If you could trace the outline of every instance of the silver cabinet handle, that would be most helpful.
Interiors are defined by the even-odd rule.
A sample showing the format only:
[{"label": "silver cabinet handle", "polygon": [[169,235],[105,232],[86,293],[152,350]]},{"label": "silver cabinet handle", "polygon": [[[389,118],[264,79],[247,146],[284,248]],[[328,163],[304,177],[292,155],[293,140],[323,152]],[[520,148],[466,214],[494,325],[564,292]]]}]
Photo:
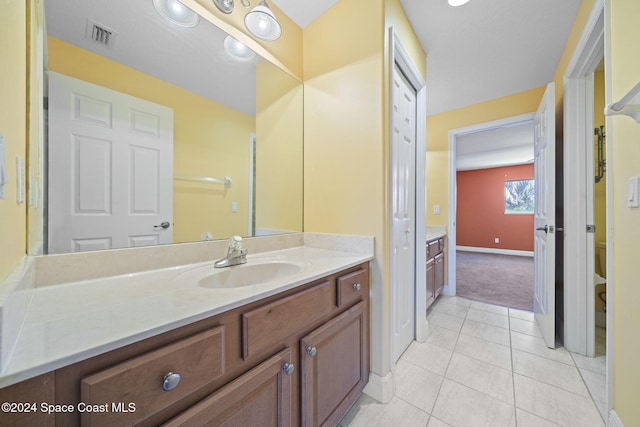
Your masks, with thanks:
[{"label": "silver cabinet handle", "polygon": [[153,226],[154,230],[167,229],[170,227],[170,222],[166,221],[164,221],[159,225],[155,225]]},{"label": "silver cabinet handle", "polygon": [[284,371],[286,375],[291,376],[294,371],[295,367],[294,364],[290,363],[285,363],[283,366],[283,371]]},{"label": "silver cabinet handle", "polygon": [[178,385],[181,379],[181,375],[177,373],[172,372],[168,372],[163,378],[163,382],[162,387],[164,391],[170,391],[176,388]]},{"label": "silver cabinet handle", "polygon": [[353,286],[352,286],[355,291],[360,291],[361,289],[361,284],[359,283],[354,283]]},{"label": "silver cabinet handle", "polygon": [[315,347],[307,347],[307,349],[306,350],[309,355],[309,356],[314,357],[317,353],[317,348]]}]

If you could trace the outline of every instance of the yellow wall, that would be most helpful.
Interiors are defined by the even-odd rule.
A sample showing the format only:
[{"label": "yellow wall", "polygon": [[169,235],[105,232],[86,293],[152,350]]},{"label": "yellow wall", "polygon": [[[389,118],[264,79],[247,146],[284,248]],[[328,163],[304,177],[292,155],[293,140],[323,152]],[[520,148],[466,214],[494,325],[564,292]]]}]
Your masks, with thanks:
[{"label": "yellow wall", "polygon": [[[198,241],[203,232],[210,231],[215,239],[224,238],[234,234],[247,235],[248,168],[249,134],[255,131],[255,121],[252,117],[155,78],[71,45],[53,37],[49,37],[49,69],[82,80],[96,84],[172,108],[174,113],[174,175],[183,175],[223,177],[230,176],[234,182],[230,189],[226,189],[221,185],[204,184],[181,181],[174,181],[174,242]],[[231,212],[231,201],[238,202],[239,210],[237,214]]]},{"label": "yellow wall", "polygon": [[[615,184],[612,200],[613,215],[611,219],[613,227],[614,317],[614,408],[625,426],[637,425],[640,419],[640,406],[638,402],[638,388],[640,384],[640,369],[637,362],[640,346],[638,331],[640,327],[640,312],[637,307],[640,298],[638,248],[640,241],[640,209],[627,207],[626,201],[628,178],[640,175],[640,125],[628,117],[616,116],[610,119],[608,137],[613,155],[607,172]],[[640,59],[636,41],[640,39],[640,27],[637,22],[640,17],[640,2],[633,0],[610,0],[606,3],[610,10],[605,25],[607,29],[607,54],[610,60],[606,67],[607,89],[612,89],[607,95],[607,102],[616,102],[640,80]]]},{"label": "yellow wall", "polygon": [[7,196],[0,201],[0,282],[6,278],[21,261],[26,252],[26,204],[17,204],[16,173],[16,157],[20,156],[26,163],[27,159],[27,123],[26,119],[27,107],[26,99],[27,81],[27,19],[27,2],[21,1],[4,2],[0,7],[0,58],[2,58],[2,74],[0,81],[0,132],[4,137],[6,150],[5,154],[8,183],[5,187]]},{"label": "yellow wall", "polygon": [[[448,188],[449,166],[449,131],[455,129],[528,113],[535,112],[544,93],[545,87],[542,87],[526,91],[438,114],[427,116],[427,158],[426,162],[427,176],[427,224],[448,226],[448,205],[449,201]],[[435,203],[440,205],[440,215],[434,215],[432,207]]]},{"label": "yellow wall", "polygon": [[263,61],[258,64],[256,72],[256,165],[256,229],[288,231],[303,231],[303,222],[303,90],[299,82],[267,61]]},{"label": "yellow wall", "polygon": [[304,114],[304,211],[305,231],[373,235],[376,242],[376,259],[373,264],[372,313],[372,343],[371,370],[379,375],[384,375],[389,371],[390,325],[390,300],[388,262],[388,84],[387,28],[393,25],[407,50],[414,59],[416,66],[424,76],[426,67],[425,56],[411,28],[398,0],[342,0],[303,30],[304,58],[305,105]]}]

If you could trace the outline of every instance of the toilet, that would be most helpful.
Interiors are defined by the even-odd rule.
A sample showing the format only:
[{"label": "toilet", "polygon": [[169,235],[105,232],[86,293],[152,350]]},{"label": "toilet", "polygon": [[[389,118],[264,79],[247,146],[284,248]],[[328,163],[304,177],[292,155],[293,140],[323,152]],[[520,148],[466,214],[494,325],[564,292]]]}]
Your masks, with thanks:
[{"label": "toilet", "polygon": [[606,242],[599,242],[597,243],[599,258],[599,262],[601,274],[602,277],[606,277]]}]

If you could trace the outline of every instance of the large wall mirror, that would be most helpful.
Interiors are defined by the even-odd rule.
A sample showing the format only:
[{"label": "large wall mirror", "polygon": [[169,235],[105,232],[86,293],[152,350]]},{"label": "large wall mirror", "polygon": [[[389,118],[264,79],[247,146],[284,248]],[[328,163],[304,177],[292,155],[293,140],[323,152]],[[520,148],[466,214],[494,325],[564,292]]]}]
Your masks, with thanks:
[{"label": "large wall mirror", "polygon": [[257,55],[242,58],[242,50],[229,50],[236,42],[204,18],[192,26],[177,25],[159,14],[152,0],[44,0],[45,80],[48,100],[42,174],[46,195],[43,201],[42,218],[42,253],[61,253],[229,238],[233,235],[250,236],[303,231],[302,201],[303,127],[303,87],[299,80]]}]

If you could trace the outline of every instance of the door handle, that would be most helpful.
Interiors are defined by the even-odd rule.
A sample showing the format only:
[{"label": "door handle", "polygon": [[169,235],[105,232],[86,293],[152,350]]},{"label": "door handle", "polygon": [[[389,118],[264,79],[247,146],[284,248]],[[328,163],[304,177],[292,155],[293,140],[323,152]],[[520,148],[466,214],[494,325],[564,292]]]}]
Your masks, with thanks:
[{"label": "door handle", "polygon": [[167,229],[170,227],[170,223],[168,221],[164,221],[159,225],[155,225],[153,226],[154,230]]},{"label": "door handle", "polygon": [[545,231],[543,232],[548,233],[549,228],[548,225],[543,226],[545,227],[539,227],[535,229],[538,231]]}]

